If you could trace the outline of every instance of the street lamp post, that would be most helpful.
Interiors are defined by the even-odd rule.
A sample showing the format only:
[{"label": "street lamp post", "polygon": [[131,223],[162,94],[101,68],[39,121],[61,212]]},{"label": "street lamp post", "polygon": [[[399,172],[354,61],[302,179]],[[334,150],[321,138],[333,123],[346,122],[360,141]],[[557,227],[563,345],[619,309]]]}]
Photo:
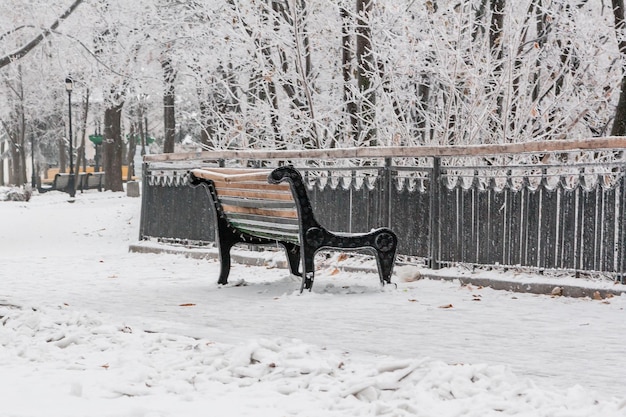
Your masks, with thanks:
[{"label": "street lamp post", "polygon": [[69,191],[70,197],[75,197],[75,183],[74,178],[73,155],[73,143],[72,120],[72,107],[71,96],[73,88],[73,80],[69,77],[65,79],[65,86],[68,93],[69,123],[69,153],[70,173],[68,184]]},{"label": "street lamp post", "polygon": [[34,134],[31,132],[30,140],[31,144],[31,165],[32,169],[31,182],[31,186],[33,190],[37,189],[36,175],[35,164],[34,155],[35,151],[34,146]]}]

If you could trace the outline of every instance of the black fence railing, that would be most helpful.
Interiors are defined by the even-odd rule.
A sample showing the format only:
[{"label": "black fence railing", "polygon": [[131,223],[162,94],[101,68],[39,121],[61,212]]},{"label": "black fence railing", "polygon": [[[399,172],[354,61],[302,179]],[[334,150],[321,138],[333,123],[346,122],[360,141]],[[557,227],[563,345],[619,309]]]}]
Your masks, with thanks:
[{"label": "black fence railing", "polygon": [[[187,171],[192,168],[222,165],[273,166],[291,162],[303,173],[318,220],[331,230],[355,232],[364,232],[379,226],[390,226],[399,237],[399,254],[409,261],[423,262],[433,268],[460,263],[465,264],[532,268],[538,270],[566,270],[575,273],[602,273],[623,282],[626,268],[626,166],[619,151],[599,163],[520,164],[495,164],[494,158],[445,156],[411,158],[386,156],[379,158],[326,161],[261,157],[253,162],[248,155],[245,161],[236,155],[230,160],[190,157],[186,160],[146,159],[143,171],[143,194],[140,239],[196,245],[210,245],[215,238],[207,197],[202,189],[187,186]],[[479,165],[469,166],[468,160],[481,161]]]}]

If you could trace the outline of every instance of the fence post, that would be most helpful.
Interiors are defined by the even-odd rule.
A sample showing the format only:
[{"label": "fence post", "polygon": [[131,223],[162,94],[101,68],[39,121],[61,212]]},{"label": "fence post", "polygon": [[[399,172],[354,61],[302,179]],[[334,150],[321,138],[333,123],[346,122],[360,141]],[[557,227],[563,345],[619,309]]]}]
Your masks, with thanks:
[{"label": "fence post", "polygon": [[392,162],[392,158],[385,158],[384,163],[381,174],[382,192],[382,196],[381,213],[380,213],[382,226],[391,227],[391,197],[392,175],[391,166]]},{"label": "fence post", "polygon": [[429,233],[430,245],[430,268],[436,270],[440,268],[440,262],[439,258],[440,254],[440,188],[441,181],[440,164],[440,157],[433,157],[433,163],[431,177],[430,204],[430,229]]},{"label": "fence post", "polygon": [[146,235],[145,231],[149,212],[148,203],[150,200],[149,196],[146,194],[150,193],[150,198],[152,195],[152,190],[149,184],[148,177],[148,173],[150,168],[148,162],[143,162],[142,171],[142,201],[140,211],[139,241],[142,241]]},{"label": "fence post", "polygon": [[621,195],[620,194],[619,214],[621,221],[619,227],[617,250],[617,273],[615,279],[622,284],[626,284],[626,280],[624,274],[626,267],[626,192],[626,169],[623,165],[620,169],[620,180],[621,184],[619,188]]}]

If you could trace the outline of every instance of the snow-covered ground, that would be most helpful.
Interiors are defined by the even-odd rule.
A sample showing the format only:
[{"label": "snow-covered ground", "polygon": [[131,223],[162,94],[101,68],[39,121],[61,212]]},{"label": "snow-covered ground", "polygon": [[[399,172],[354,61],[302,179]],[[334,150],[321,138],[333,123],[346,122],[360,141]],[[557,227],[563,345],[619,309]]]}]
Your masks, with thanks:
[{"label": "snow-covered ground", "polygon": [[434,416],[626,416],[626,296],[599,300],[512,293],[442,281],[410,280],[413,270],[400,268],[394,279],[399,286],[380,289],[376,274],[340,271],[338,258],[322,264],[312,293],[299,294],[299,282],[271,263],[261,267],[233,265],[229,287],[217,287],[218,262],[175,255],[129,253],[129,245],[137,241],[140,201],[118,193],[92,191],[77,195],[75,203],[69,203],[67,195],[55,192],[33,196],[29,202],[0,201],[0,416],[87,416]]}]

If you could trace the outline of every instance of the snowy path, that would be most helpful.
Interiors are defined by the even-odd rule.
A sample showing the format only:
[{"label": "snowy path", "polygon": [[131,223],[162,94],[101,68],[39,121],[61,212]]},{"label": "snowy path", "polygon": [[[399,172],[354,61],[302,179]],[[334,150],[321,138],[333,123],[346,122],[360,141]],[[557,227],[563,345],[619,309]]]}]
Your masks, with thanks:
[{"label": "snowy path", "polygon": [[[0,283],[0,304],[22,307],[4,307],[25,320],[78,320],[75,329],[92,320],[116,323],[142,339],[136,343],[157,343],[158,349],[177,349],[199,339],[222,347],[221,355],[237,355],[230,345],[281,357],[308,345],[307,357],[334,362],[391,360],[400,371],[411,367],[427,374],[445,364],[471,366],[472,373],[483,368],[488,375],[499,364],[545,389],[589,400],[579,392],[595,392],[600,398],[624,397],[622,387],[626,386],[626,356],[623,351],[626,334],[626,297],[615,297],[604,301],[519,294],[460,286],[454,283],[435,281],[398,282],[398,288],[380,291],[375,274],[341,272],[333,275],[331,268],[318,272],[313,293],[298,294],[299,283],[287,276],[286,270],[234,265],[230,280],[245,279],[247,286],[219,288],[214,284],[219,264],[180,256],[128,253],[128,245],[136,239],[140,200],[110,193],[85,193],[70,205],[62,195],[53,193],[35,198],[29,203],[0,203]],[[110,326],[94,326],[84,337],[102,345],[120,337]],[[620,398],[617,411],[609,406],[601,412],[626,416],[626,402]],[[356,390],[370,400],[383,398],[382,391]],[[72,383],[73,396],[81,396],[89,385]],[[316,397],[300,398],[300,407],[317,405]],[[36,381],[22,368],[15,371],[27,381]],[[11,387],[10,381],[0,378],[0,393]],[[260,398],[242,402],[257,410]],[[13,361],[3,350],[0,366]],[[189,363],[190,368],[205,369],[206,363]],[[388,415],[423,415],[416,410]],[[89,350],[78,338],[68,341]],[[357,389],[343,379],[343,389]],[[60,335],[57,343],[68,342],[67,335]],[[259,348],[259,339],[272,346]],[[223,400],[237,394],[225,392]],[[232,415],[244,415],[231,408]],[[209,377],[208,385],[218,383]],[[449,415],[444,412],[424,415]],[[51,361],[65,359],[58,355]]]}]

